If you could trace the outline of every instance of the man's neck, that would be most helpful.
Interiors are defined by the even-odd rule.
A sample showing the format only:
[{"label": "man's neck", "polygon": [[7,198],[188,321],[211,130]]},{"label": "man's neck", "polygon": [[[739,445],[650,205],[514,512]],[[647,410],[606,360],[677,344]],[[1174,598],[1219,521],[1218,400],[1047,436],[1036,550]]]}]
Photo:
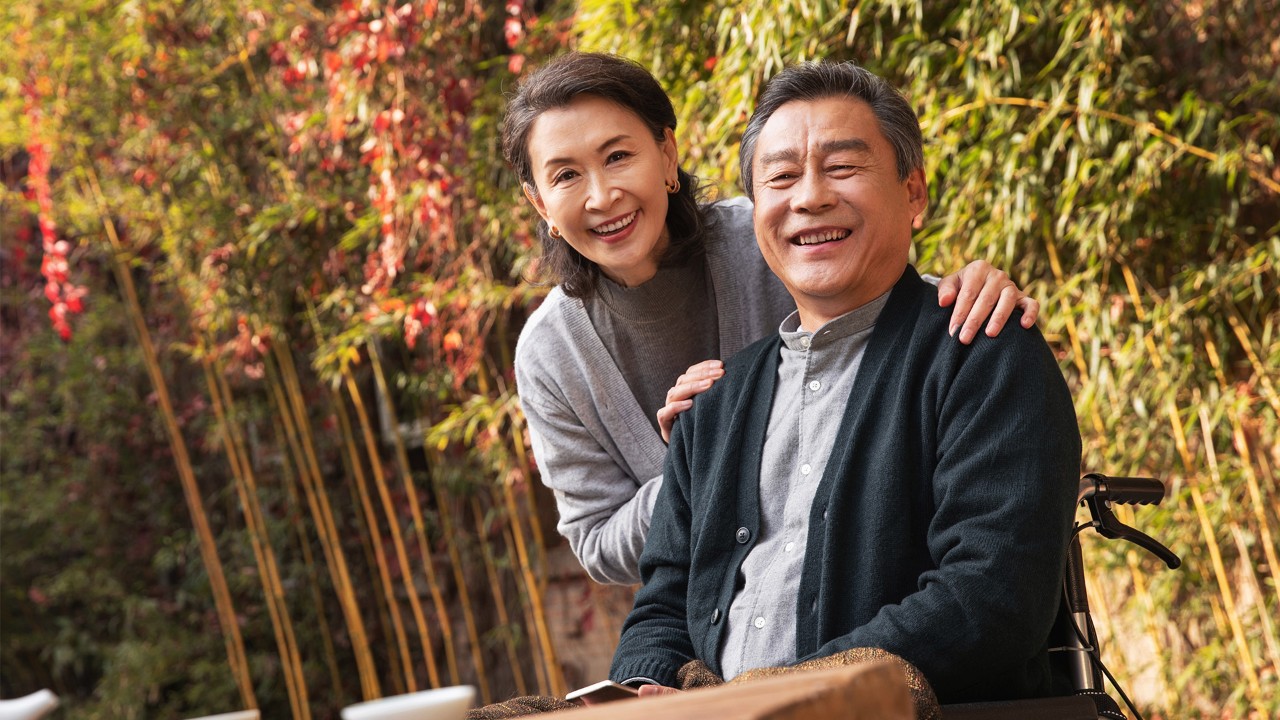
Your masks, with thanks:
[{"label": "man's neck", "polygon": [[[890,291],[902,277],[902,273],[898,273],[892,282],[886,284],[878,283],[874,286],[863,284],[849,292],[829,297],[815,297],[791,293],[796,303],[800,321],[800,329],[812,332],[834,319],[854,311]],[[902,269],[904,273],[908,266],[904,265]]]}]

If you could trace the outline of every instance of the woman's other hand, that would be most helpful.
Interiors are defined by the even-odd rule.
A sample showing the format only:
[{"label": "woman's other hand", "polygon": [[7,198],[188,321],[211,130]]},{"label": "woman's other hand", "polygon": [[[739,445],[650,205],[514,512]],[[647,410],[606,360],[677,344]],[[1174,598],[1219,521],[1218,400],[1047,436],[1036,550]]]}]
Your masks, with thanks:
[{"label": "woman's other hand", "polygon": [[1018,288],[1007,273],[985,261],[979,260],[970,263],[959,272],[944,277],[938,284],[939,306],[944,307],[954,304],[949,333],[966,345],[972,342],[984,320],[986,324],[985,333],[992,338],[1000,333],[1016,308],[1022,309],[1021,324],[1023,328],[1030,328],[1037,319],[1040,307],[1039,302]]},{"label": "woman's other hand", "polygon": [[677,416],[692,406],[692,398],[710,388],[714,382],[724,375],[723,362],[719,360],[706,360],[689,367],[686,372],[677,378],[676,383],[667,393],[665,406],[657,411],[657,418],[661,433],[664,442],[669,442],[671,429]]}]

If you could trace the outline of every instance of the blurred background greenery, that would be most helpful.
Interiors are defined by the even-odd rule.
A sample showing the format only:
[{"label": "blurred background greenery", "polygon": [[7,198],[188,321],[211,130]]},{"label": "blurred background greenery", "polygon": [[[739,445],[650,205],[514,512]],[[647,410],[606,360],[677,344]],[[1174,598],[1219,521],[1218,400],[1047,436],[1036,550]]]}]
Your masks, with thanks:
[{"label": "blurred background greenery", "polygon": [[468,681],[490,699],[587,682],[607,643],[579,658],[586,637],[613,637],[622,611],[564,561],[549,498],[539,489],[515,395],[510,357],[520,325],[548,288],[534,279],[533,217],[496,149],[503,102],[523,74],[566,48],[619,52],[650,67],[676,100],[685,163],[721,196],[736,194],[736,141],[760,85],[790,61],[852,58],[899,84],[921,114],[932,198],[917,244],[918,266],[936,273],[985,257],[1044,301],[1041,323],[1074,390],[1089,470],[1163,477],[1172,491],[1164,506],[1120,515],[1170,545],[1186,562],[1174,573],[1134,549],[1086,537],[1091,589],[1108,662],[1148,717],[1276,717],[1280,712],[1278,419],[1280,371],[1280,8],[1274,0],[1072,2],[1067,0],[706,2],[347,0],[340,2],[38,0],[0,8],[0,176],[0,370],[0,696],[50,687],[65,698],[63,717],[174,718],[260,705],[266,717],[335,717],[338,707],[369,697]]}]

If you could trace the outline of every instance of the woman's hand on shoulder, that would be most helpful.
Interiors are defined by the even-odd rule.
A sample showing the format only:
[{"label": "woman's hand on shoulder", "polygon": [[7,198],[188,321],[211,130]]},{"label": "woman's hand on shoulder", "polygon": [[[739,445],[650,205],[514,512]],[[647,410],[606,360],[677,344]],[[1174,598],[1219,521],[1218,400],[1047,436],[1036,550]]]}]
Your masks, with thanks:
[{"label": "woman's hand on shoulder", "polygon": [[971,343],[984,321],[986,321],[985,333],[990,337],[995,337],[1001,332],[1015,309],[1022,309],[1021,326],[1029,329],[1036,321],[1040,307],[1039,302],[1020,289],[1006,272],[985,261],[979,260],[970,263],[959,272],[944,277],[938,284],[939,306],[944,307],[954,305],[949,327],[951,334],[965,344]]},{"label": "woman's hand on shoulder", "polygon": [[722,361],[714,359],[700,362],[688,368],[684,374],[680,375],[675,384],[667,393],[665,406],[657,411],[657,418],[661,433],[664,442],[669,442],[672,427],[677,416],[692,407],[693,402],[692,398],[708,389],[724,375],[724,366]]}]

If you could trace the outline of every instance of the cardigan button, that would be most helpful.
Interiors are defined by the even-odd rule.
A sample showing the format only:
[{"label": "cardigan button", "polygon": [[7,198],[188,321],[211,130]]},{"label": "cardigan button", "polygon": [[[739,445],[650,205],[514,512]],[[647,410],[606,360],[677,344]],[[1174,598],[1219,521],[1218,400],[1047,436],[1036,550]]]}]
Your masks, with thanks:
[{"label": "cardigan button", "polygon": [[745,527],[740,527],[736,532],[735,539],[740,544],[746,544],[751,539],[751,533],[749,529]]},{"label": "cardigan button", "polygon": [[719,623],[722,615],[720,609],[716,608],[718,609],[714,609],[711,620],[711,624],[715,625]]}]

